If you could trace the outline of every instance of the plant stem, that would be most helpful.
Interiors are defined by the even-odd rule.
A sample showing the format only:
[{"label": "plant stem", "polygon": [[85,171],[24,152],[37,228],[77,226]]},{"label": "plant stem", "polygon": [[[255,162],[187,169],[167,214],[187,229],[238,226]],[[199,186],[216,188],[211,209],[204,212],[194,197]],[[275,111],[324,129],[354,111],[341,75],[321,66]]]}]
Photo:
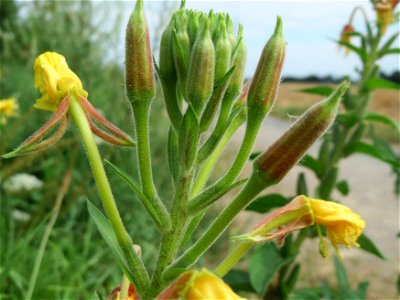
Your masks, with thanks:
[{"label": "plant stem", "polygon": [[175,277],[177,272],[180,273],[183,268],[187,268],[194,264],[198,259],[219,237],[227,228],[231,223],[236,215],[247,206],[262,189],[268,185],[269,183],[261,182],[255,177],[251,177],[244,188],[242,190],[230,204],[223,210],[221,212],[199,240],[191,247],[187,250],[171,265],[165,270],[164,275],[166,279],[170,279],[171,277]]},{"label": "plant stem", "polygon": [[222,277],[228,273],[239,261],[250,248],[254,245],[254,241],[246,241],[239,243],[233,251],[215,268],[214,272],[217,276]]},{"label": "plant stem", "polygon": [[111,224],[116,237],[131,270],[135,275],[135,284],[139,292],[145,290],[149,284],[149,278],[146,270],[141,260],[135,252],[134,250],[132,241],[125,228],[116,205],[114,197],[105,172],[101,157],[94,139],[94,137],[84,111],[79,102],[75,97],[71,96],[69,110],[72,117],[76,124],[81,136],[92,171],[104,209]]},{"label": "plant stem", "polygon": [[173,260],[181,243],[182,234],[183,234],[188,217],[186,213],[182,208],[188,199],[193,176],[192,172],[187,175],[182,176],[177,186],[171,209],[172,231],[168,232],[163,235],[159,252],[159,255],[156,267],[152,281],[152,286],[151,290],[152,296],[158,295],[163,286],[162,277],[162,273]]},{"label": "plant stem", "polygon": [[44,254],[46,246],[53,228],[55,224],[58,217],[62,202],[69,188],[71,180],[71,171],[67,171],[60,189],[56,198],[49,222],[45,229],[39,248],[38,252],[36,256],[32,272],[29,282],[28,290],[25,296],[26,299],[32,299],[32,297],[38,276],[41,264]]},{"label": "plant stem", "polygon": [[241,147],[231,167],[225,175],[214,185],[204,191],[189,202],[191,212],[198,212],[215,202],[219,198],[220,192],[232,184],[235,179],[239,176],[249,158],[257,135],[263,120],[263,118],[258,118],[254,117],[247,120],[246,132],[242,142]]},{"label": "plant stem", "polygon": [[[167,231],[171,229],[171,219],[169,213],[157,194],[152,175],[149,134],[149,121],[150,101],[144,101],[146,100],[138,102],[132,102],[136,128],[137,148],[138,166],[142,189],[144,194],[156,212],[161,222],[158,226],[162,231]],[[158,220],[155,220],[156,224],[159,223]]]}]

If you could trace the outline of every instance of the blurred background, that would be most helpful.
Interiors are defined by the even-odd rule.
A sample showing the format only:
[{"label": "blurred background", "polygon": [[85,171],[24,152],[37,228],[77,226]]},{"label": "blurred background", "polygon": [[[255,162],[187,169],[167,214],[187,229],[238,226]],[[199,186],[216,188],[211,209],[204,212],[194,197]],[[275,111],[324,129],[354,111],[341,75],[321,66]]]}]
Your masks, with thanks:
[{"label": "blurred background", "polygon": [[[43,152],[7,160],[1,159],[0,276],[0,299],[23,299],[26,294],[35,258],[51,212],[67,171],[72,169],[72,181],[62,202],[59,215],[48,241],[33,294],[33,299],[90,299],[95,291],[106,296],[120,281],[122,275],[87,212],[86,198],[101,207],[85,155],[75,128],[71,125],[65,137],[55,146]],[[0,78],[0,99],[15,97],[19,105],[18,113],[0,126],[0,153],[10,152],[50,117],[48,112],[33,109],[33,103],[40,95],[33,85],[33,62],[38,55],[46,51],[55,51],[65,56],[70,67],[80,77],[92,103],[108,119],[127,132],[133,134],[133,120],[124,93],[124,37],[125,25],[134,6],[134,1],[17,1],[5,0],[0,3],[0,47],[1,55]],[[362,5],[373,18],[372,6],[367,1],[287,1],[227,2],[187,1],[187,8],[229,12],[236,25],[242,22],[248,49],[248,61],[246,76],[251,78],[263,47],[272,32],[277,14],[284,19],[284,34],[288,45],[282,83],[277,102],[259,137],[256,150],[265,149],[289,127],[292,120],[322,97],[305,94],[299,91],[319,84],[334,86],[346,76],[357,80],[356,68],[360,65],[355,55],[346,56],[335,43],[354,6]],[[399,251],[397,238],[399,205],[393,190],[394,177],[390,168],[358,154],[354,159],[344,161],[342,175],[350,179],[354,188],[344,202],[358,211],[367,221],[367,232],[388,259],[383,261],[357,250],[345,254],[344,262],[348,269],[352,284],[356,285],[365,280],[370,281],[369,296],[376,299],[391,299],[396,297],[396,280],[399,264]],[[143,247],[143,259],[148,266],[152,266],[160,237],[143,207],[123,181],[111,171],[107,170],[122,216],[134,241]],[[158,188],[164,199],[169,199],[173,192],[167,165],[166,145],[169,121],[159,92],[152,106],[151,139],[154,177]],[[300,276],[302,286],[320,284],[324,279],[335,285],[333,262],[319,259],[316,245],[309,243],[302,256],[305,266]],[[180,4],[176,1],[151,1],[144,4],[150,28],[153,50],[157,59],[160,35],[172,13]],[[375,91],[370,108],[399,122],[400,104],[399,91],[382,89]],[[109,160],[137,179],[135,155],[133,151],[114,147],[99,141],[99,145],[103,158]],[[238,218],[230,232],[226,233],[218,244],[211,249],[215,259],[204,261],[211,264],[226,250],[230,235],[242,232],[253,224],[257,216],[247,213]],[[395,83],[400,83],[398,55],[392,55],[380,62],[383,77]],[[280,184],[271,191],[289,195],[294,193],[298,167]],[[240,143],[242,131],[238,133],[217,169],[216,175],[220,175],[231,159]],[[399,150],[398,131],[377,126],[380,135]],[[355,19],[354,26],[361,26],[362,21]],[[214,216],[211,212],[204,225]],[[389,34],[396,30],[389,27]]]}]

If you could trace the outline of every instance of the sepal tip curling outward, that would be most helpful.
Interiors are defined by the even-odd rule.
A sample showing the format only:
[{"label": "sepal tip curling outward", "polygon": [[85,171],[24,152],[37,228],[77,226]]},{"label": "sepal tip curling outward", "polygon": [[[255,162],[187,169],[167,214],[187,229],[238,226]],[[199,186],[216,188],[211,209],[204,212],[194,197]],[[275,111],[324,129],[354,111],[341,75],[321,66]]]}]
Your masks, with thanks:
[{"label": "sepal tip curling outward", "polygon": [[[4,158],[10,158],[16,156],[27,154],[43,150],[54,144],[62,138],[68,127],[69,115],[69,109],[71,101],[77,101],[83,108],[92,130],[91,131],[106,141],[116,145],[125,146],[134,146],[135,142],[124,132],[103,117],[96,110],[87,99],[88,94],[83,88],[82,83],[77,75],[69,68],[64,56],[54,52],[46,52],[38,56],[34,65],[35,79],[35,87],[39,88],[42,95],[36,102],[34,107],[38,109],[48,110],[54,112],[48,121],[38,130],[29,137],[15,150],[2,156]],[[92,119],[105,128],[107,132],[97,127]],[[49,138],[45,139],[45,137],[58,126],[58,128]]]}]

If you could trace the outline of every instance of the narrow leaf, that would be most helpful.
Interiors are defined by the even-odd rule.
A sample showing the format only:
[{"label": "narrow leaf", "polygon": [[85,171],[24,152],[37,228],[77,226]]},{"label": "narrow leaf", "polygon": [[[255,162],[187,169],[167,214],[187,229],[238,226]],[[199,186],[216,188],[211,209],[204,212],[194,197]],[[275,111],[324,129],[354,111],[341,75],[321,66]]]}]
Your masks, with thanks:
[{"label": "narrow leaf", "polygon": [[117,264],[121,268],[125,275],[129,278],[131,282],[134,282],[134,278],[127,264],[121,249],[120,248],[117,239],[109,222],[103,214],[87,199],[87,204],[89,213],[92,219],[96,225],[100,233],[107,244],[110,248],[112,254]]},{"label": "narrow leaf", "polygon": [[299,92],[324,96],[329,96],[334,90],[334,88],[327,86],[315,86],[317,87],[307,88],[299,90]]},{"label": "narrow leaf", "polygon": [[367,88],[372,89],[370,90],[377,89],[387,89],[400,90],[400,84],[381,78],[371,78],[367,80],[365,84]]},{"label": "narrow leaf", "polygon": [[360,248],[367,252],[380,258],[384,260],[386,260],[386,258],[380,251],[373,242],[373,241],[369,239],[366,235],[362,234],[358,239],[357,242],[360,246]]},{"label": "narrow leaf", "polygon": [[249,273],[245,271],[237,269],[231,269],[223,278],[224,282],[225,282],[236,292],[255,292],[255,291],[252,286],[250,280]]},{"label": "narrow leaf", "polygon": [[350,190],[348,182],[346,180],[342,180],[338,182],[337,181],[336,187],[341,194],[345,196],[348,195]]},{"label": "narrow leaf", "polygon": [[378,122],[384,124],[393,128],[397,130],[400,130],[400,124],[388,117],[384,115],[376,113],[370,112],[369,112],[365,114],[364,119],[368,121]]}]

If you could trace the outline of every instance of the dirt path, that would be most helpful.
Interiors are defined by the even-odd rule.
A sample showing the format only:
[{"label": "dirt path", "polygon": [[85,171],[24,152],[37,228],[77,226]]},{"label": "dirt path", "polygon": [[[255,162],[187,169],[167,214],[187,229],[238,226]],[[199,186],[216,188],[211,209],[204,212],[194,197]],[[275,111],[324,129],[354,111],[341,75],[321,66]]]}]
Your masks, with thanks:
[{"label": "dirt path", "polygon": [[[394,176],[388,166],[365,155],[356,155],[344,160],[340,163],[340,178],[347,179],[351,188],[350,194],[346,197],[336,197],[363,217],[367,224],[365,232],[389,260],[383,261],[356,248],[351,251],[343,250],[343,261],[347,268],[349,275],[354,286],[365,280],[370,282],[368,291],[369,299],[397,299],[396,292],[396,283],[399,266],[399,246],[397,235],[399,228],[399,201],[393,193]],[[332,260],[323,260],[318,253],[317,240],[307,242],[303,250],[302,257],[303,264],[301,278],[302,285],[321,284],[321,278],[325,278],[331,282],[335,282],[333,264]],[[255,150],[264,150],[283,133],[290,126],[289,122],[269,117],[264,123],[256,143]],[[305,168],[295,167],[279,184],[271,188],[266,192],[271,193],[277,192],[286,195],[294,194],[298,171],[304,172]],[[236,222],[241,228],[250,226],[258,216],[251,213],[245,213]],[[232,143],[236,145],[227,149],[236,149],[240,143],[243,135],[243,127]],[[306,172],[307,181],[310,187],[315,187],[316,179],[310,172]],[[317,144],[309,152],[314,153],[319,149]],[[246,168],[246,173],[250,173],[251,167]]]}]

